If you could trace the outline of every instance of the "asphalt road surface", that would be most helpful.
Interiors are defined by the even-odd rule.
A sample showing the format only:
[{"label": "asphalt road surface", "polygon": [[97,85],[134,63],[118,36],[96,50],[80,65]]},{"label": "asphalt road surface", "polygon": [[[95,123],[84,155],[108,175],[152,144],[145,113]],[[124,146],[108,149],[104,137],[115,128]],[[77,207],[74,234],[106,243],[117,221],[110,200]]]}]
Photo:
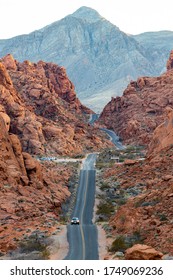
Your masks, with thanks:
[{"label": "asphalt road surface", "polygon": [[89,124],[92,125],[93,125],[95,121],[99,118],[99,114],[91,114],[90,117]]},{"label": "asphalt road surface", "polygon": [[125,148],[125,146],[123,146],[119,139],[119,138],[114,131],[106,129],[107,128],[101,128],[99,129],[107,133],[110,137],[110,139],[114,145],[115,145],[118,150],[124,150]]},{"label": "asphalt road surface", "polygon": [[90,154],[84,162],[83,167],[80,172],[80,177],[76,199],[76,202],[74,210],[71,217],[78,217],[80,221],[80,225],[67,225],[67,236],[69,244],[69,251],[65,259],[72,260],[99,260],[98,249],[98,238],[97,227],[92,223],[94,202],[95,200],[95,170],[94,166],[96,159],[96,154]]},{"label": "asphalt road surface", "polygon": [[[124,147],[120,141],[119,137],[117,135],[113,130],[109,130],[105,128],[101,128],[99,129],[107,133],[110,137],[110,139],[114,145],[115,145],[118,150],[122,150],[125,149],[125,145]],[[89,122],[90,125],[94,125],[94,122],[99,118],[99,114],[91,114]]]}]

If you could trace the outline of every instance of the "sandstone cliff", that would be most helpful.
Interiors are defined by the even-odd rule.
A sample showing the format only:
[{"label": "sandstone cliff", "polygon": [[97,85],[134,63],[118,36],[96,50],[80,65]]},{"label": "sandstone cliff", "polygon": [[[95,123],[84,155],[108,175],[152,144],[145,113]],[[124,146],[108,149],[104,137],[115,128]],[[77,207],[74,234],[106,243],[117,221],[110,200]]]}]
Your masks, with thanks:
[{"label": "sandstone cliff", "polygon": [[155,128],[163,122],[166,115],[166,107],[173,108],[173,71],[172,67],[173,65],[172,61],[173,57],[171,51],[170,57],[167,63],[167,72],[159,77],[155,77],[151,78],[147,77],[141,77],[136,80],[138,81],[132,81],[128,86],[124,92],[122,97],[117,97],[112,99],[105,107],[100,117],[100,123],[105,125],[109,128],[113,129],[122,139],[124,143],[131,143],[140,144],[144,145],[149,143],[153,132]]}]

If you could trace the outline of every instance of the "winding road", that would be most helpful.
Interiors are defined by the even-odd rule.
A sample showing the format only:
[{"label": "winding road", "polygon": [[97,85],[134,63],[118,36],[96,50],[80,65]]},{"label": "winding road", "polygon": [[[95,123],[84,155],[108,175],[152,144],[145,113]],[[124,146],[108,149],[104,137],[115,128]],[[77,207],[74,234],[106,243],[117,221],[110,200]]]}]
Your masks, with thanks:
[{"label": "winding road", "polygon": [[[115,145],[118,150],[124,150],[125,148],[120,141],[119,137],[118,136],[113,130],[110,130],[105,128],[101,128],[99,129],[103,131],[110,136],[110,139],[114,145]],[[99,118],[99,114],[91,114],[89,122],[90,125],[94,125],[94,122]]]},{"label": "winding road", "polygon": [[80,225],[67,225],[67,236],[69,244],[69,250],[68,254],[65,259],[72,260],[99,260],[98,249],[97,227],[93,224],[92,220],[93,216],[93,210],[95,198],[95,172],[96,172],[94,167],[96,159],[96,154],[89,154],[85,160],[82,168],[80,172],[80,177],[75,206],[72,216],[78,217],[80,220]]},{"label": "winding road", "polygon": [[119,139],[119,138],[115,132],[111,130],[109,130],[105,128],[101,128],[99,129],[107,133],[110,137],[110,139],[114,145],[115,145],[118,150],[124,150],[125,148],[125,146],[123,146]]}]

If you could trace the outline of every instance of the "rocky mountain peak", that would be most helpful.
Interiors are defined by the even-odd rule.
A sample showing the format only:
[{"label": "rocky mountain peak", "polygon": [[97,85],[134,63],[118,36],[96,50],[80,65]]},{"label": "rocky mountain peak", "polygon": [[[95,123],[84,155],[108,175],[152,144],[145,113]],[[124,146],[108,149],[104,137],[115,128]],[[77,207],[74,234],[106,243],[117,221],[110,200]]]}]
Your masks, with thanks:
[{"label": "rocky mountain peak", "polygon": [[71,15],[74,17],[79,18],[86,21],[91,22],[89,23],[95,22],[102,19],[101,15],[95,10],[89,7],[83,6],[81,7]]},{"label": "rocky mountain peak", "polygon": [[16,62],[14,58],[11,54],[7,54],[4,58],[3,56],[3,64],[5,64],[6,69],[9,70],[17,70],[17,67]]}]

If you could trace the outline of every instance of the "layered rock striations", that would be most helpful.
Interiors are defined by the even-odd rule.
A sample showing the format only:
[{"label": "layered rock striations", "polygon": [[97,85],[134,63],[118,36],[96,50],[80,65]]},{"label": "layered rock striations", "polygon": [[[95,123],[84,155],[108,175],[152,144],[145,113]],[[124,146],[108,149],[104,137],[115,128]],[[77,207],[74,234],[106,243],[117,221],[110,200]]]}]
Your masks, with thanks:
[{"label": "layered rock striations", "polygon": [[166,115],[167,107],[173,108],[173,84],[172,53],[171,51],[170,57],[167,63],[167,72],[158,77],[148,78],[150,77],[141,77],[136,80],[138,81],[131,81],[127,88],[125,90],[122,97],[117,97],[112,99],[105,107],[99,119],[100,123],[105,124],[109,128],[114,130],[122,139],[125,143],[138,144],[144,145],[149,143],[151,139],[154,129],[163,122]]}]

